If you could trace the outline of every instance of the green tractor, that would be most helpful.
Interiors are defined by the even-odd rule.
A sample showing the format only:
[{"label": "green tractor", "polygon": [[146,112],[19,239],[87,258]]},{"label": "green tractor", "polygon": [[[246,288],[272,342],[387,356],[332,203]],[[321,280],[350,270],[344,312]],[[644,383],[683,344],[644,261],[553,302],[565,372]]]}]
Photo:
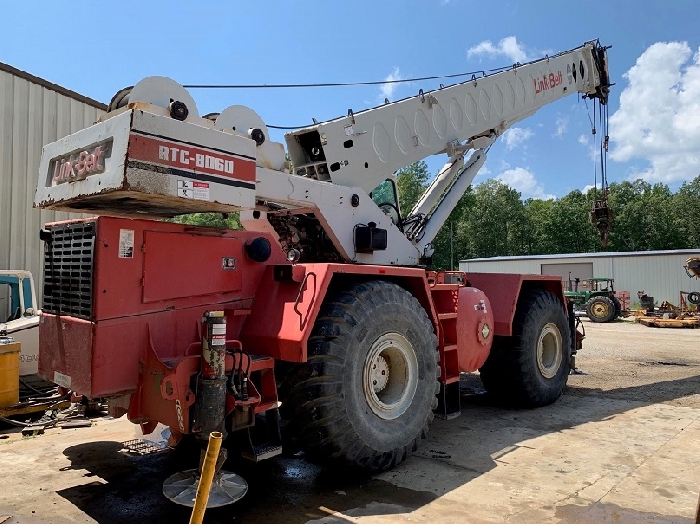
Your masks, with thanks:
[{"label": "green tractor", "polygon": [[569,301],[573,303],[577,316],[586,316],[592,321],[598,323],[611,322],[622,315],[622,309],[620,301],[616,298],[613,284],[614,280],[610,278],[591,278],[586,280],[584,285],[587,289],[579,291],[580,279],[577,278],[573,280],[574,287],[573,291],[571,288],[572,281],[569,279],[569,285],[565,295]]}]

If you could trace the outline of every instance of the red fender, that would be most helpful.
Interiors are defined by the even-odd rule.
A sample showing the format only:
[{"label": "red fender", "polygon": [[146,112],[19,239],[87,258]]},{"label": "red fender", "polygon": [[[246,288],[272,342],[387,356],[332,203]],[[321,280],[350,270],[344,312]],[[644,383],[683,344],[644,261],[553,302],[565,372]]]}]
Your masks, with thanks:
[{"label": "red fender", "polygon": [[421,302],[438,333],[437,318],[428,290],[425,270],[418,268],[391,267],[368,265],[313,263],[290,266],[268,266],[257,290],[251,312],[241,330],[240,339],[244,346],[253,351],[258,347],[265,354],[281,360],[296,362],[305,362],[307,343],[322,304],[333,282],[339,279],[362,279],[373,278],[393,281],[407,289]]},{"label": "red fender", "polygon": [[523,290],[542,289],[551,293],[560,300],[565,313],[567,302],[564,295],[562,279],[557,276],[529,275],[496,273],[467,273],[468,281],[472,286],[482,290],[488,298],[494,313],[494,321],[495,335],[512,336],[512,324],[519,296]]}]

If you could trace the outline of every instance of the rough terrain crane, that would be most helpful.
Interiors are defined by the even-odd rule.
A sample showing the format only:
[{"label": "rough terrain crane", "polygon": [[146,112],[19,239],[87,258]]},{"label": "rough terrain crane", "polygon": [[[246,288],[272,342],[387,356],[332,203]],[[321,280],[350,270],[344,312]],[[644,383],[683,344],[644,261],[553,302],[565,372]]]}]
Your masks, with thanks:
[{"label": "rough terrain crane", "polygon": [[[213,431],[228,434],[229,452],[257,461],[281,454],[282,442],[316,460],[339,460],[377,472],[397,465],[417,449],[435,414],[447,418],[460,414],[459,373],[480,371],[486,391],[518,406],[543,406],[560,397],[581,341],[558,278],[548,276],[427,271],[433,239],[484,162],[489,146],[508,128],[550,103],[574,93],[606,103],[609,89],[606,49],[593,41],[570,51],[355,113],[285,134],[287,163],[284,145],[270,141],[267,126],[253,110],[236,104],[219,113],[200,117],[194,100],[182,86],[164,77],[150,77],[114,95],[107,114],[92,126],[44,147],[34,206],[100,215],[45,226],[40,235],[46,246],[39,366],[41,375],[90,398],[106,398],[115,417],[125,414],[147,434],[159,423],[169,426],[171,445],[190,435],[205,442]],[[400,210],[392,173],[426,156],[445,153],[448,160],[412,210]],[[189,226],[160,220],[191,212],[229,213],[239,210],[244,231]],[[245,482],[220,472],[209,505],[230,503],[245,493]],[[198,471],[191,471],[165,482],[165,494],[178,503],[191,504]]]}]

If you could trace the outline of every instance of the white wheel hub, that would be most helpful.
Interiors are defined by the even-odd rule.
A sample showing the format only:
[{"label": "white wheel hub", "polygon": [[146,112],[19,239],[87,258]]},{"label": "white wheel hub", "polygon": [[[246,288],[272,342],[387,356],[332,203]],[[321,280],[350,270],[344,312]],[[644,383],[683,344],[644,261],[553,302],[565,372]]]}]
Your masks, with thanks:
[{"label": "white wheel hub", "polygon": [[381,355],[379,355],[372,364],[371,375],[372,385],[374,393],[378,393],[384,390],[388,382],[389,376],[389,368],[386,359]]},{"label": "white wheel hub", "polygon": [[552,323],[548,323],[543,328],[538,339],[537,350],[537,363],[539,370],[543,377],[549,379],[555,377],[561,365],[563,357],[563,343],[562,336],[556,324]]},{"label": "white wheel hub", "polygon": [[418,364],[416,355],[412,346],[405,337],[397,333],[388,333],[378,338],[372,345],[365,361],[363,373],[363,389],[366,401],[373,413],[383,419],[390,420],[397,418],[406,411],[411,404],[417,387],[418,379]]}]

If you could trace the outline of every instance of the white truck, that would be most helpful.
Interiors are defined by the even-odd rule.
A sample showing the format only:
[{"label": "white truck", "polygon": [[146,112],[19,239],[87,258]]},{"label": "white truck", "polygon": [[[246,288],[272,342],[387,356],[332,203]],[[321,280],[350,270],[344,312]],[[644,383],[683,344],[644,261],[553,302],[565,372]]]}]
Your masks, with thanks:
[{"label": "white truck", "polygon": [[30,272],[21,270],[0,270],[0,324],[0,333],[5,333],[21,344],[19,372],[20,376],[36,375],[38,371],[39,349],[39,329],[40,311],[37,306],[36,292],[33,277]]}]

